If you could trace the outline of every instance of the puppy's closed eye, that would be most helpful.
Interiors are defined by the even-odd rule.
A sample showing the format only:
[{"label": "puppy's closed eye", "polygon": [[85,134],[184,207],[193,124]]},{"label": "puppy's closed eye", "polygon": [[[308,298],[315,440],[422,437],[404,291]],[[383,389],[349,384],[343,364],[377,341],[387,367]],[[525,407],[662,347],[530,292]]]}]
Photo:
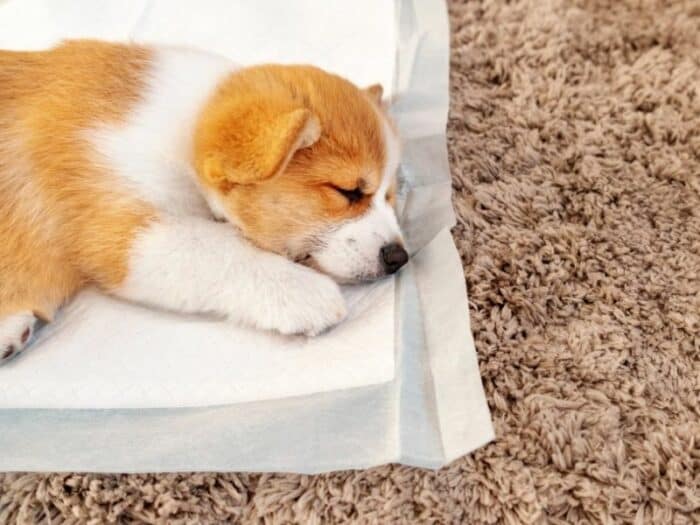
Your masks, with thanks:
[{"label": "puppy's closed eye", "polygon": [[334,186],[333,185],[333,188],[347,199],[349,203],[353,203],[361,200],[365,195],[362,190],[358,187],[350,190]]}]

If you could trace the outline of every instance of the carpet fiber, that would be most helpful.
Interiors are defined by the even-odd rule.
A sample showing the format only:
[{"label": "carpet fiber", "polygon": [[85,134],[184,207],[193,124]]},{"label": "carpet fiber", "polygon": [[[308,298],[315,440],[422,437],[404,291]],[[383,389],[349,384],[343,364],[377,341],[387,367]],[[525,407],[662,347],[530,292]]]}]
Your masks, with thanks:
[{"label": "carpet fiber", "polygon": [[451,3],[452,43],[452,101],[449,142],[459,223],[454,232],[464,264],[480,366],[497,433],[496,442],[436,473],[396,466],[318,476],[224,474],[160,475],[0,475],[0,523],[85,522],[203,523],[263,520],[270,523],[378,522],[417,523],[700,523],[700,3],[696,0],[487,0]]}]

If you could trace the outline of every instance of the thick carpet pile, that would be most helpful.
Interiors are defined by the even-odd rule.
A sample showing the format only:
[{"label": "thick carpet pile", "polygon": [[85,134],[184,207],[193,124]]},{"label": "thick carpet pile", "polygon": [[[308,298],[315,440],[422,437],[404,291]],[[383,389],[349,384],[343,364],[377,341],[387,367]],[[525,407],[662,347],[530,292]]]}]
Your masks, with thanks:
[{"label": "thick carpet pile", "polygon": [[452,101],[449,142],[459,223],[453,232],[463,258],[481,370],[498,437],[494,443],[436,473],[395,466],[317,476],[225,474],[159,475],[0,475],[0,523],[133,523],[211,523],[261,520],[268,523],[394,522],[399,523],[700,523],[700,3],[696,0],[486,0],[452,3]]}]

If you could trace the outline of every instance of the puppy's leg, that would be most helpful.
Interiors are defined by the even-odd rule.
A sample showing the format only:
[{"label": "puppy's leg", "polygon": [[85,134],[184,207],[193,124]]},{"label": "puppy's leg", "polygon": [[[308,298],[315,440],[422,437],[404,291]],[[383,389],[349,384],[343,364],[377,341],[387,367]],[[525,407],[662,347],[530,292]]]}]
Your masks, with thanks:
[{"label": "puppy's leg", "polygon": [[22,223],[2,222],[2,208],[0,209],[0,365],[5,363],[25,349],[30,342],[37,325],[38,318],[47,321],[53,318],[55,310],[78,290],[82,283],[81,279],[68,262],[58,242],[51,243],[42,238],[40,234],[28,228],[22,228]]},{"label": "puppy's leg", "polygon": [[230,225],[194,218],[164,218],[152,222],[137,235],[130,248],[126,279],[109,290],[115,295],[139,302],[181,312],[206,312],[218,314],[239,323],[258,328],[278,331],[285,334],[317,334],[342,320],[347,315],[344,300],[336,283],[326,276],[274,254],[260,250],[238,236]]},{"label": "puppy's leg", "polygon": [[0,318],[0,366],[20,353],[27,345],[31,340],[37,320],[33,312],[27,311],[23,311]]}]

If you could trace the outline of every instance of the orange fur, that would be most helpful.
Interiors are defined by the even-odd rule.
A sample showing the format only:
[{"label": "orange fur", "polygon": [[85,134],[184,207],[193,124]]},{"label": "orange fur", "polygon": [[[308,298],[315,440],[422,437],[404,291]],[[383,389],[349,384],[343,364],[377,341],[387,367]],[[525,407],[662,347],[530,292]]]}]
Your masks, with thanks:
[{"label": "orange fur", "polygon": [[29,308],[50,319],[57,307],[88,281],[107,287],[116,286],[126,275],[126,255],[135,232],[152,217],[154,211],[131,195],[118,191],[107,173],[91,160],[79,132],[93,125],[119,121],[139,99],[142,73],[149,61],[149,52],[142,48],[87,41],[67,43],[47,52],[25,53],[0,51],[0,240],[0,315]]},{"label": "orange fur", "polygon": [[[218,194],[233,219],[248,238],[265,249],[282,253],[289,239],[308,237],[308,233],[334,222],[359,215],[367,208],[372,194],[379,186],[385,153],[379,117],[381,89],[373,85],[364,92],[346,80],[313,67],[266,65],[242,69],[223,83],[204,109],[198,125],[195,157],[203,183]],[[313,118],[320,122],[320,137],[296,151],[298,133]],[[366,194],[364,198],[351,205],[333,187],[351,190],[358,187]],[[276,166],[287,166],[280,174]],[[292,125],[289,121],[296,115],[298,120]]]}]

